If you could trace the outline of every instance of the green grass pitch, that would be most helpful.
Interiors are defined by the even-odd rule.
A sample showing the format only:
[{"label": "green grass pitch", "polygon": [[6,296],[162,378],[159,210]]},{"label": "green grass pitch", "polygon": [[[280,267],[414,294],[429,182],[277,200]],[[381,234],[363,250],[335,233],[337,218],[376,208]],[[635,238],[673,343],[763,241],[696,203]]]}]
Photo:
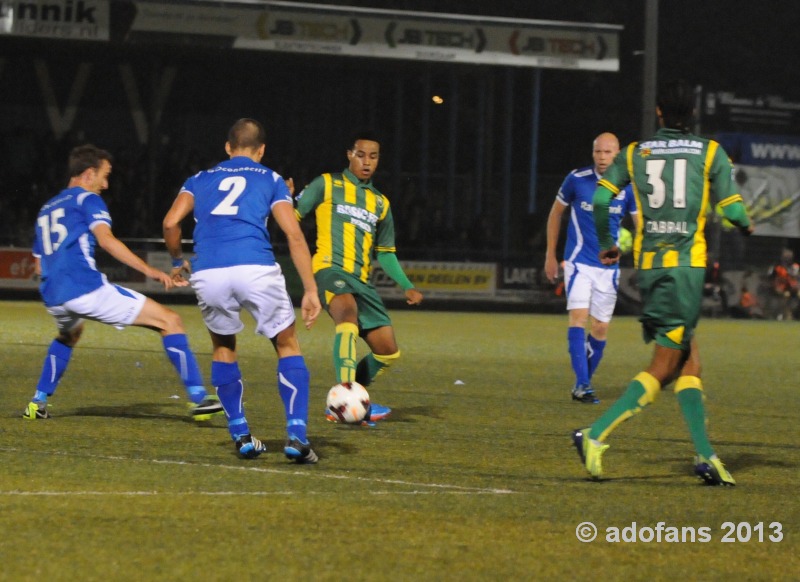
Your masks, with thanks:
[{"label": "green grass pitch", "polygon": [[[222,419],[199,425],[188,418],[184,392],[153,331],[132,328],[122,331],[90,322],[54,398],[49,421],[23,421],[19,415],[32,394],[55,325],[38,302],[0,302],[0,404],[0,580],[395,580],[796,580],[800,571],[797,428],[800,424],[797,323],[703,319],[699,331],[711,441],[739,484],[736,488],[705,488],[692,474],[692,447],[672,391],[664,391],[656,403],[613,433],[604,461],[606,481],[589,482],[568,437],[572,429],[589,425],[649,361],[652,347],[643,345],[635,318],[619,317],[613,322],[606,356],[594,381],[603,403],[596,406],[571,403],[565,315],[446,313],[401,308],[392,312],[403,357],[370,388],[372,400],[395,408],[393,416],[373,429],[327,424],[323,414],[326,391],[333,382],[330,321],[324,314],[314,329],[298,331],[312,376],[309,435],[321,459],[317,466],[295,466],[282,457],[283,413],[275,382],[275,356],[269,341],[254,335],[251,321],[238,340],[248,418],[254,434],[266,442],[268,453],[253,461],[238,460]],[[612,528],[654,528],[708,528],[708,541],[611,541]],[[210,366],[210,343],[196,306],[178,306],[206,376]],[[575,528],[591,521],[600,532],[593,543],[578,542]]]}]

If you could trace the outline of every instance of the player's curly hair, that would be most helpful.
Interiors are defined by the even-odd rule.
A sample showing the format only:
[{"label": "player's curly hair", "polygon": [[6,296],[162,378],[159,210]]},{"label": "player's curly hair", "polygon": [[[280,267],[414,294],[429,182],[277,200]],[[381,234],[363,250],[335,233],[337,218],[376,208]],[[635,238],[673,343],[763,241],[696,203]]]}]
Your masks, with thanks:
[{"label": "player's curly hair", "polygon": [[249,149],[256,150],[265,144],[266,138],[265,130],[261,123],[254,119],[250,118],[241,118],[232,125],[228,133],[228,142],[232,150],[243,149]]},{"label": "player's curly hair", "polygon": [[68,178],[80,176],[83,172],[90,168],[99,169],[103,160],[112,163],[113,159],[112,155],[107,151],[99,148],[91,144],[87,144],[75,147],[70,152],[68,160]]},{"label": "player's curly hair", "polygon": [[371,141],[381,144],[381,140],[376,131],[368,128],[363,128],[353,132],[350,136],[347,146],[347,151],[353,151],[355,147],[356,142],[360,140]]},{"label": "player's curly hair", "polygon": [[658,91],[657,104],[660,110],[665,128],[678,129],[688,133],[693,121],[695,105],[694,89],[689,83],[681,79],[665,82]]}]

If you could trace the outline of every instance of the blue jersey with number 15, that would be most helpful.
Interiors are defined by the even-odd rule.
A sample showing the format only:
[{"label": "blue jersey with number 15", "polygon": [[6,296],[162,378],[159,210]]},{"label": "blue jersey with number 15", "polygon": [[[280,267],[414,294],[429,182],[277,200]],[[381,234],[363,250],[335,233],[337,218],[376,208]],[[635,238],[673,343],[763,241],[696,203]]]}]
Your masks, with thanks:
[{"label": "blue jersey with number 15", "polygon": [[91,229],[100,223],[111,225],[111,218],[105,203],[99,195],[79,187],[72,187],[64,190],[44,204],[37,217],[33,255],[40,259],[41,273],[40,293],[46,306],[56,306],[95,290],[103,285],[106,279],[96,268],[94,253],[96,241]]},{"label": "blue jersey with number 15", "polygon": [[193,238],[195,255],[193,262],[193,271],[241,265],[275,265],[275,259],[266,225],[273,205],[284,202],[292,204],[291,195],[283,179],[279,174],[247,157],[237,156],[208,170],[202,171],[187,180],[181,190],[194,196],[194,215],[196,222]]}]

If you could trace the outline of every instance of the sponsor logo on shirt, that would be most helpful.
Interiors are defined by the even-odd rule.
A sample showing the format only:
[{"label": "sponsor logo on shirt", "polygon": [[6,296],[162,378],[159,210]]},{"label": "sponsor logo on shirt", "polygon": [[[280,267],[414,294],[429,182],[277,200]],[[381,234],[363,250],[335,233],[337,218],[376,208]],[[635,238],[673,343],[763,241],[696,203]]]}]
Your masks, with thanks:
[{"label": "sponsor logo on shirt", "polygon": [[691,139],[674,139],[670,140],[653,140],[641,143],[639,147],[641,155],[645,157],[652,154],[674,154],[678,153],[701,154],[703,149],[703,143],[699,141]]},{"label": "sponsor logo on shirt", "polygon": [[[581,201],[580,205],[581,209],[589,212],[593,212],[593,205],[590,203],[585,201]],[[623,214],[623,208],[619,206],[610,205],[609,208],[609,213],[614,214]],[[617,199],[621,199],[618,196]]]},{"label": "sponsor logo on shirt", "polygon": [[205,171],[208,173],[223,172],[233,173],[246,172],[255,172],[261,174],[267,174],[272,171],[264,167],[260,167],[248,166],[236,168],[230,168],[218,166]]},{"label": "sponsor logo on shirt", "polygon": [[366,232],[372,233],[374,228],[378,221],[378,216],[375,214],[363,208],[345,204],[336,204],[336,210],[337,214],[348,216],[350,219],[350,223],[354,224]]}]

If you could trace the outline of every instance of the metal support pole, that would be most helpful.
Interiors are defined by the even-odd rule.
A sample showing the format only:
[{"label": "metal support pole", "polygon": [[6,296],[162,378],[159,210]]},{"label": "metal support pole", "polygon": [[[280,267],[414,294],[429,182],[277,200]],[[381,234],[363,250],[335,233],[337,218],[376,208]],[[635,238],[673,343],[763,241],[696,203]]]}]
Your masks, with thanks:
[{"label": "metal support pole", "polygon": [[658,57],[657,53],[658,43],[658,0],[646,0],[645,9],[643,71],[643,89],[641,134],[643,137],[652,135],[656,129],[656,118],[655,113],[656,99],[657,67]]},{"label": "metal support pole", "polygon": [[420,145],[420,183],[419,192],[421,200],[428,201],[429,179],[430,139],[431,75],[430,68],[426,68],[423,78],[421,101],[422,111]]},{"label": "metal support pole", "polygon": [[531,122],[531,139],[529,173],[528,210],[528,214],[534,214],[537,208],[538,166],[538,145],[539,139],[541,96],[541,69],[537,68],[533,70],[532,83],[532,99]]},{"label": "metal support pole", "polygon": [[502,219],[502,256],[504,260],[508,259],[510,252],[510,243],[512,227],[511,222],[512,174],[513,167],[512,163],[513,147],[513,108],[514,82],[513,71],[511,67],[507,67],[505,71],[505,85],[504,92],[505,101],[503,105],[504,109],[504,137],[502,170],[503,174],[502,185],[503,212]]},{"label": "metal support pole", "polygon": [[459,93],[459,80],[456,72],[450,72],[450,89],[451,93],[445,101],[445,105],[448,109],[448,127],[449,125],[448,138],[447,182],[446,223],[448,229],[452,230],[455,223],[456,193],[456,166],[458,147],[458,115]]}]

